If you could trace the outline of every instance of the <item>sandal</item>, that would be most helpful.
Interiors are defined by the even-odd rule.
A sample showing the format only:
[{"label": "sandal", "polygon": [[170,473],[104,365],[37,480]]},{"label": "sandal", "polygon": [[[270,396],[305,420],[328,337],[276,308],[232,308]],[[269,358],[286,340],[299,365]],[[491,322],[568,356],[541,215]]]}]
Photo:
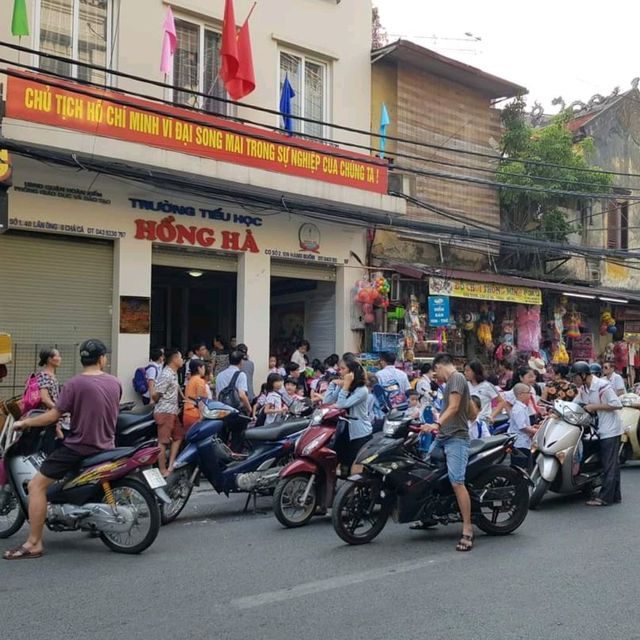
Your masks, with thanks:
[{"label": "sandal", "polygon": [[597,507],[608,506],[608,503],[603,500],[599,498],[595,498],[586,502],[586,505],[589,506]]},{"label": "sandal", "polygon": [[38,552],[34,552],[21,545],[7,551],[3,555],[3,559],[7,560],[11,560],[32,559],[40,558],[44,555],[43,551]]},{"label": "sandal", "polygon": [[456,551],[463,552],[468,552],[473,549],[474,535],[462,534],[462,535],[456,547]]}]

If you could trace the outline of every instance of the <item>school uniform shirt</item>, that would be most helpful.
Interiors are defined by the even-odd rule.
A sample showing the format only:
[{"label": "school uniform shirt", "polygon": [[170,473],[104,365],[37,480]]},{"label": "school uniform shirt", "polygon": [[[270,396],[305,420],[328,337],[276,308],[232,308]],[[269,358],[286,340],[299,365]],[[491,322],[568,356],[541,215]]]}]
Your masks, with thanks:
[{"label": "school uniform shirt", "polygon": [[[272,391],[267,394],[265,401],[265,407],[268,406],[272,409],[281,409],[283,406],[283,400],[281,395],[276,391]],[[270,413],[266,415],[264,426],[272,424],[282,419],[282,414],[272,414]]]},{"label": "school uniform shirt", "polygon": [[481,407],[478,417],[479,420],[484,420],[492,414],[492,401],[499,396],[499,394],[495,387],[489,382],[486,380],[478,384],[468,383],[470,394],[480,397]]},{"label": "school uniform shirt", "polygon": [[[537,404],[537,396],[534,388],[531,386],[531,396],[529,401],[526,406],[528,411],[529,416],[535,415],[539,413],[539,410]],[[517,401],[515,395],[512,390],[503,393],[503,397],[507,403],[513,407]]]},{"label": "school uniform shirt", "polygon": [[529,407],[519,400],[516,400],[512,407],[508,434],[517,436],[514,443],[516,448],[530,449],[532,440],[531,436],[523,430],[531,427],[529,415]]},{"label": "school uniform shirt", "polygon": [[[587,404],[604,404],[613,407],[621,408],[622,404],[613,387],[608,380],[593,376],[590,388],[583,386],[580,390],[580,402]],[[623,432],[623,425],[619,411],[598,411],[598,436],[603,439],[620,436]]]},{"label": "school uniform shirt", "polygon": [[608,379],[612,387],[616,394],[620,391],[626,394],[626,386],[624,380],[622,376],[614,371]]},{"label": "school uniform shirt", "polygon": [[388,365],[375,374],[379,384],[383,387],[387,387],[393,384],[398,384],[400,391],[406,394],[410,389],[410,383],[406,373],[392,365]]},{"label": "school uniform shirt", "polygon": [[484,420],[477,419],[477,420],[469,422],[469,435],[471,439],[480,439],[487,438],[491,436],[491,434]]},{"label": "school uniform shirt", "polygon": [[[150,381],[154,381],[156,384],[158,380],[163,367],[159,364],[153,361],[150,361],[147,366],[145,372],[147,383]],[[148,389],[143,395],[143,397],[150,400],[150,393]]]}]

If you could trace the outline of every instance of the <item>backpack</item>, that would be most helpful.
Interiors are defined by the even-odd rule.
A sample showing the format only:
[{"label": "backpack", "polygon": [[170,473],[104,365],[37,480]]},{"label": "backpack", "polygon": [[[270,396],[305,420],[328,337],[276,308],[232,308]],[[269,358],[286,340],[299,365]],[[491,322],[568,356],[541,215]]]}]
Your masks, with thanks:
[{"label": "backpack", "polygon": [[218,393],[218,401],[239,410],[243,407],[242,406],[236,385],[237,380],[241,372],[237,370],[234,374],[228,386],[226,387]]},{"label": "backpack", "polygon": [[39,386],[37,380],[36,374],[32,373],[29,377],[26,382],[21,404],[22,415],[40,407],[41,403],[41,398]]},{"label": "backpack", "polygon": [[134,376],[132,382],[135,391],[141,395],[148,393],[148,387],[147,372],[150,367],[154,367],[156,365],[150,364],[144,367],[140,367],[135,370]]},{"label": "backpack", "polygon": [[383,388],[387,401],[388,406],[391,408],[395,408],[401,405],[406,404],[407,400],[406,394],[401,390],[400,385],[396,380],[390,384],[384,387]]}]

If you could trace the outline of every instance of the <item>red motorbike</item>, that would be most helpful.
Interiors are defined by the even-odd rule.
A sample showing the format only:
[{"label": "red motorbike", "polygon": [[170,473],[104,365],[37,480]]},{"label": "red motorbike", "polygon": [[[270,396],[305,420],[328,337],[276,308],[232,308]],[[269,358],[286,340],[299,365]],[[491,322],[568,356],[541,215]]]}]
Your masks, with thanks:
[{"label": "red motorbike", "polygon": [[346,411],[332,407],[324,407],[316,411],[309,426],[304,432],[296,444],[295,451],[296,459],[283,468],[274,492],[273,501],[273,509],[276,517],[283,526],[293,528],[307,524],[314,515],[324,515],[333,502],[336,482],[337,455],[333,447],[339,421],[346,416]]}]

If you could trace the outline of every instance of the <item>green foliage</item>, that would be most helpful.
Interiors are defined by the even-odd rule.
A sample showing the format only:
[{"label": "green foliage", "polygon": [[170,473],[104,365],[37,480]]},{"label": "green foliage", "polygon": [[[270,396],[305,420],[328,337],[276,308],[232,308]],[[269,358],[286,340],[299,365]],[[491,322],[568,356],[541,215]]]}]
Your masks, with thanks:
[{"label": "green foliage", "polygon": [[[503,110],[502,119],[504,130],[502,141],[503,160],[497,174],[498,181],[503,183],[559,191],[565,191],[603,195],[610,193],[612,181],[610,175],[602,172],[584,172],[579,169],[597,169],[589,164],[586,159],[593,150],[593,140],[587,139],[576,142],[567,125],[571,118],[570,112],[563,112],[553,118],[550,123],[541,128],[534,128],[528,123],[523,98],[519,98]],[[506,187],[500,193],[502,219],[506,230],[521,232],[527,230],[533,232],[535,236],[554,242],[566,242],[568,235],[576,230],[569,224],[561,208],[575,208],[577,197],[539,191],[514,190]],[[563,166],[559,167],[538,165],[531,162],[543,162]]]}]

